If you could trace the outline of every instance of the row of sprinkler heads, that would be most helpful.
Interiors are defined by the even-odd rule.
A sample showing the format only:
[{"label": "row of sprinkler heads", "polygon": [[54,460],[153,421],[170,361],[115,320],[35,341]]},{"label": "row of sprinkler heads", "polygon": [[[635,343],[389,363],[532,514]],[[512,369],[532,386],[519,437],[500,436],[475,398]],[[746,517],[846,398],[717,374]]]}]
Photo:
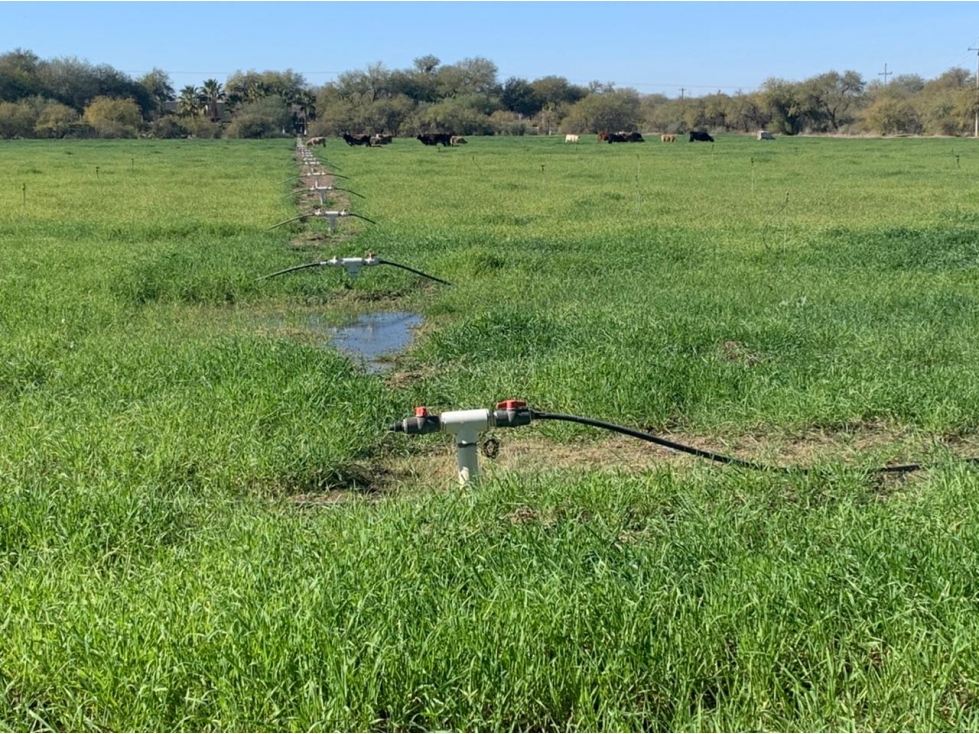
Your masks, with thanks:
[{"label": "row of sprinkler heads", "polygon": [[[321,267],[342,267],[351,279],[355,279],[363,268],[373,266],[386,265],[404,270],[445,285],[452,285],[448,281],[409,266],[380,258],[371,253],[364,257],[334,257],[329,260],[306,263],[281,270],[264,276],[259,279],[265,279],[305,269]],[[375,224],[373,219],[345,210],[328,210],[318,207],[310,213],[297,216],[274,225],[271,229],[296,221],[304,221],[311,218],[325,218],[329,222],[331,234],[335,229],[337,220],[347,217],[356,217]],[[319,186],[318,176],[329,175],[336,177],[347,178],[336,174],[327,174],[318,170],[308,175],[314,176],[314,184],[310,191],[320,192],[322,205],[322,192],[336,190],[347,191],[363,198],[361,194],[343,188],[330,186]],[[319,162],[301,141],[298,145],[300,153],[304,160]]]},{"label": "row of sprinkler heads", "polygon": [[[319,195],[320,207],[316,207],[312,212],[288,219],[278,223],[268,229],[273,229],[295,221],[305,221],[312,218],[319,218],[328,220],[330,234],[334,233],[339,219],[347,217],[355,217],[376,224],[374,220],[345,209],[337,210],[331,210],[324,208],[326,203],[325,193],[335,191],[342,191],[365,199],[362,194],[346,188],[329,185],[320,185],[320,176],[329,176],[333,178],[348,178],[339,174],[328,173],[319,169],[320,161],[308,148],[305,144],[299,141],[297,148],[304,163],[310,170],[306,175],[313,178],[313,183],[308,191]],[[303,190],[291,192],[285,196],[294,196]],[[302,177],[290,177],[287,181]]]}]

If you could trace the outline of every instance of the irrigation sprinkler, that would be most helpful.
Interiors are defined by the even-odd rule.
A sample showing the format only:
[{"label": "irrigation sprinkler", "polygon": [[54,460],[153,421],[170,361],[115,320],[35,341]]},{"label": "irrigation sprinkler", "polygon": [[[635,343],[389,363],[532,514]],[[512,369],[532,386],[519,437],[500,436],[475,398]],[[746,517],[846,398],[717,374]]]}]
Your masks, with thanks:
[{"label": "irrigation sprinkler", "polygon": [[324,192],[337,191],[342,191],[352,194],[361,198],[367,198],[360,194],[352,190],[340,187],[330,186],[319,186],[315,185],[307,189],[301,189],[290,192],[281,198],[285,198],[307,192],[319,194],[320,204],[324,206],[326,202]]},{"label": "irrigation sprinkler", "polygon": [[308,263],[292,267],[263,276],[258,279],[261,280],[309,268],[320,267],[343,267],[350,278],[355,279],[359,274],[361,268],[382,265],[386,265],[398,268],[446,285],[452,285],[449,282],[411,267],[380,258],[371,253],[364,257],[351,257],[343,258],[335,257],[330,260]]},{"label": "irrigation sprinkler", "polygon": [[321,176],[329,176],[335,178],[349,178],[349,177],[334,173],[331,173],[323,171],[314,170],[310,172],[302,175],[293,175],[282,181],[281,183],[285,183],[297,180],[302,180],[303,176],[312,176],[314,180]]},{"label": "irrigation sprinkler", "polygon": [[459,482],[463,485],[473,483],[478,477],[478,455],[477,451],[479,434],[490,427],[515,427],[529,424],[534,416],[524,401],[508,400],[497,404],[495,410],[480,409],[448,411],[438,415],[430,413],[426,407],[416,407],[414,417],[405,419],[391,426],[389,431],[417,435],[439,432],[446,432],[454,437]]},{"label": "irrigation sprinkler", "polygon": [[317,208],[311,213],[297,216],[276,224],[268,229],[273,229],[279,227],[294,221],[304,221],[310,218],[324,218],[328,220],[329,224],[329,231],[331,234],[335,232],[337,219],[348,217],[356,217],[372,223],[376,225],[376,221],[358,214],[345,210],[324,210]]},{"label": "irrigation sprinkler", "polygon": [[325,205],[325,192],[335,191],[343,191],[352,194],[361,198],[365,198],[363,195],[351,190],[345,188],[332,186],[319,186],[318,182],[314,182],[314,186],[310,187],[309,191],[318,193],[321,205]]}]

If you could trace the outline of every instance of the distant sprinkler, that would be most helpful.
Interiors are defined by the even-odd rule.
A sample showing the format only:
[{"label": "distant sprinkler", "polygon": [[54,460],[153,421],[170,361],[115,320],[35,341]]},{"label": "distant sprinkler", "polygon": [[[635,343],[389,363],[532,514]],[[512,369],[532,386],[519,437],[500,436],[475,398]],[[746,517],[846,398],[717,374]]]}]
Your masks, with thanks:
[{"label": "distant sprinkler", "polygon": [[[334,173],[325,172],[325,171],[316,170],[303,174],[305,176],[312,176],[318,184],[318,178],[322,176],[329,176],[335,178],[349,178],[349,177]],[[282,181],[282,183],[298,180],[302,180],[303,176],[296,174],[298,175],[293,175]]]},{"label": "distant sprinkler", "polygon": [[297,195],[306,191],[313,193],[318,193],[321,205],[325,205],[325,193],[333,191],[341,191],[349,193],[362,198],[367,198],[357,192],[345,188],[332,186],[318,186],[314,184],[313,186],[307,189],[302,189],[291,192],[283,197],[284,198]]},{"label": "distant sprinkler", "polygon": [[402,269],[420,276],[445,285],[452,285],[449,282],[411,267],[382,259],[372,253],[364,257],[351,257],[343,258],[335,257],[330,260],[308,263],[292,267],[260,277],[259,280],[265,279],[305,269],[319,267],[343,267],[351,279],[356,278],[361,268],[382,265],[387,265]]},{"label": "distant sprinkler", "polygon": [[329,224],[329,230],[331,234],[335,232],[336,224],[338,219],[346,217],[356,217],[372,223],[377,224],[374,220],[346,210],[333,211],[323,210],[318,208],[310,213],[297,216],[276,224],[268,229],[273,229],[279,227],[294,221],[304,221],[310,218],[324,218],[328,220]]}]

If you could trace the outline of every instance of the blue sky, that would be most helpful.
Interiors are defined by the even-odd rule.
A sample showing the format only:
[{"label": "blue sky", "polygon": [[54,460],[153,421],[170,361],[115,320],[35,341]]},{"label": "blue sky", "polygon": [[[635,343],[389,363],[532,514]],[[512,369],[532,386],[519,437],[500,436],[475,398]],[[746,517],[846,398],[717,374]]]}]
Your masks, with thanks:
[{"label": "blue sky", "polygon": [[979,41],[979,2],[762,2],[617,3],[567,2],[230,2],[208,3],[186,2],[0,2],[0,52],[26,47],[45,59],[69,55],[109,65],[136,76],[156,66],[167,71],[178,88],[213,76],[221,81],[234,70],[294,69],[316,86],[331,80],[338,74],[380,61],[392,69],[409,67],[414,58],[431,53],[447,63],[481,55],[497,63],[500,82],[513,75],[532,79],[556,73],[582,85],[594,80],[636,87],[640,92],[695,96],[715,91],[754,90],[770,75],[797,81],[830,70],[856,69],[868,81],[881,78],[878,72],[917,73],[929,79],[956,65],[975,71]]}]

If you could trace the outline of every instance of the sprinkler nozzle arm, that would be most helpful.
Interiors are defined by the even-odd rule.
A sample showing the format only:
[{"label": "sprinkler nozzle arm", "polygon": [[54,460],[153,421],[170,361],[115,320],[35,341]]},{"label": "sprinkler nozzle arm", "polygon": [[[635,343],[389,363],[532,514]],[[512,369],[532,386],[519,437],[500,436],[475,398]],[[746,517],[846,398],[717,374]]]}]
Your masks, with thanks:
[{"label": "sprinkler nozzle arm", "polygon": [[393,432],[403,432],[409,435],[417,435],[438,432],[442,429],[442,425],[440,417],[436,415],[429,414],[426,408],[416,408],[416,413],[414,417],[405,419],[392,425],[389,430]]}]

